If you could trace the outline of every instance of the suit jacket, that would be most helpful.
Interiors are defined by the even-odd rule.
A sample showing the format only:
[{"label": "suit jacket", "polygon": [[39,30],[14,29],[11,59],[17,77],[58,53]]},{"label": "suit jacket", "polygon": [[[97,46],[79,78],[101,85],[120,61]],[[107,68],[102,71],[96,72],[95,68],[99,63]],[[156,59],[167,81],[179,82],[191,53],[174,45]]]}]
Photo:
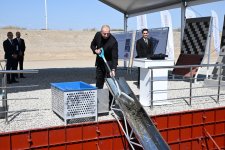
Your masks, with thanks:
[{"label": "suit jacket", "polygon": [[153,49],[152,44],[150,39],[148,37],[148,43],[147,45],[143,38],[139,38],[141,39],[137,40],[136,45],[137,58],[143,58],[148,56],[146,55],[153,55]]},{"label": "suit jacket", "polygon": [[[14,40],[13,38],[13,43],[14,43],[16,47],[16,51],[17,49],[20,55],[21,53],[23,57],[24,55],[24,53],[26,48],[24,40],[21,38],[20,39],[20,43],[16,37]],[[18,50],[17,48],[18,46]]]},{"label": "suit jacket", "polygon": [[5,53],[5,59],[13,59],[13,56],[11,56],[16,54],[17,56],[18,52],[16,51],[16,47],[14,43],[12,45],[11,42],[7,39],[3,42],[3,46]]},{"label": "suit jacket", "polygon": [[[116,69],[118,64],[118,43],[113,35],[110,34],[110,35],[108,39],[103,39],[100,32],[97,32],[94,37],[94,38],[91,43],[91,46],[90,46],[94,54],[96,54],[95,51],[96,49],[103,48],[104,50],[104,55],[111,69]],[[97,55],[96,58],[96,62],[95,64],[96,66],[100,65],[104,65],[104,62],[102,58]]]}]

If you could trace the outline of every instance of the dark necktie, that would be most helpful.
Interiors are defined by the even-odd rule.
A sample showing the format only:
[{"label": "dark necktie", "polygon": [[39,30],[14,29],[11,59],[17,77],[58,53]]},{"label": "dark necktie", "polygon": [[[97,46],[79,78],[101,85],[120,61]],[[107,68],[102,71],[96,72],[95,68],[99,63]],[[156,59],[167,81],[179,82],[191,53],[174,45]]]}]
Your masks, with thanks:
[{"label": "dark necktie", "polygon": [[18,37],[18,42],[20,46],[20,39]]}]

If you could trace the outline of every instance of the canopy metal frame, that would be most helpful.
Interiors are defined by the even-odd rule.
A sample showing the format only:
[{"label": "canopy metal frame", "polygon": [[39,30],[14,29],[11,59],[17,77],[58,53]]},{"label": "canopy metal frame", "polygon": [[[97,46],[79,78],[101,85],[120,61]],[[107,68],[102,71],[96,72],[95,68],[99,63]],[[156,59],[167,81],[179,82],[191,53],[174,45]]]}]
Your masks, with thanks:
[{"label": "canopy metal frame", "polygon": [[124,0],[98,0],[101,2],[115,9],[124,14],[124,32],[127,32],[128,24],[128,18],[144,14],[156,12],[166,10],[177,8],[180,8],[181,10],[181,45],[182,43],[183,35],[185,24],[186,18],[185,14],[187,6],[188,7],[198,5],[215,2],[221,1],[223,0],[156,0],[158,1],[152,0],[128,0],[130,1]]}]

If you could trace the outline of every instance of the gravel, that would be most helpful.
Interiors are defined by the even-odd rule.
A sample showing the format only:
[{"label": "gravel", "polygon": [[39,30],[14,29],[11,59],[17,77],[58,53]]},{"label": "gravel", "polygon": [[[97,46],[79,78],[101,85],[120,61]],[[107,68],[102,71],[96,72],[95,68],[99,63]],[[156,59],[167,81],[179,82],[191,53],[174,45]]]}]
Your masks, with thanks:
[{"label": "gravel", "polygon": [[[64,125],[64,121],[57,116],[52,110],[51,103],[51,90],[50,83],[56,82],[79,81],[83,81],[90,84],[95,84],[95,68],[91,67],[87,67],[85,68],[60,68],[40,69],[38,74],[26,74],[27,78],[23,79],[19,79],[20,82],[16,84],[11,84],[10,87],[14,86],[27,85],[39,85],[38,87],[22,88],[13,88],[8,90],[8,99],[20,99],[18,100],[8,100],[9,111],[15,111],[22,110],[25,112],[10,112],[8,117],[9,123],[7,124],[5,123],[5,119],[0,119],[0,133],[15,131],[55,126]],[[218,107],[225,106],[225,100],[224,96],[220,96],[219,104],[215,102],[216,96],[210,97],[209,96],[203,97],[193,98],[191,106],[186,103],[189,102],[189,98],[183,99],[178,98],[180,97],[188,97],[189,95],[189,90],[177,90],[168,92],[168,97],[170,104],[159,106],[154,106],[152,110],[150,107],[143,107],[150,116],[154,115],[163,114],[174,112]],[[127,71],[122,68],[120,68],[117,73],[118,76],[124,76],[129,85],[135,94],[138,95],[139,91],[137,87],[137,71],[138,70],[134,69],[131,74],[127,74]],[[199,88],[192,91],[194,96],[198,96],[213,95],[217,94],[217,89]],[[190,86],[190,82],[180,81],[168,81],[168,89],[175,89],[187,88]],[[99,121],[114,119],[110,113],[109,115],[98,117]],[[193,84],[193,87],[203,87],[203,80]],[[221,95],[225,93],[225,91],[221,91]],[[39,98],[37,99],[28,99],[30,98]],[[2,105],[0,102],[0,108]]]}]

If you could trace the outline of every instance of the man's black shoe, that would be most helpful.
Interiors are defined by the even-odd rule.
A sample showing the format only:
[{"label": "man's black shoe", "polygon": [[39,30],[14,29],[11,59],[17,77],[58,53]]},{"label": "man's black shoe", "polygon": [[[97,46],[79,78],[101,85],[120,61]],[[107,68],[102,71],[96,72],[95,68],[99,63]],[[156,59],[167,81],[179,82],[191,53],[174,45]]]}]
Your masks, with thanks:
[{"label": "man's black shoe", "polygon": [[18,78],[18,74],[13,75],[16,77],[14,78]]},{"label": "man's black shoe", "polygon": [[24,76],[20,76],[20,78],[27,78]]},{"label": "man's black shoe", "polygon": [[7,81],[7,84],[11,84],[12,82],[11,81]]},{"label": "man's black shoe", "polygon": [[13,80],[13,81],[10,82],[14,83],[19,83],[19,81]]}]

